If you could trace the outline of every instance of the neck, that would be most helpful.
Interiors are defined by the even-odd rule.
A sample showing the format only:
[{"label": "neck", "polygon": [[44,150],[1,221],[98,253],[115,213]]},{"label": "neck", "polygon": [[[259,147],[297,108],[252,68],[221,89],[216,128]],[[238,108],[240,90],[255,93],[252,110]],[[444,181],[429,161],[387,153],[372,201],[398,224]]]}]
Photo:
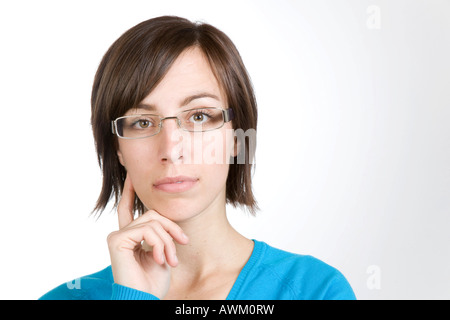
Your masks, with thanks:
[{"label": "neck", "polygon": [[219,268],[221,269],[235,266],[237,261],[242,260],[242,256],[252,252],[253,242],[240,234],[231,226],[226,215],[225,202],[223,204],[207,210],[187,221],[177,223],[189,237],[189,243],[186,245],[177,245],[177,256],[180,263],[172,272],[184,273],[193,277],[201,277],[213,273]]}]

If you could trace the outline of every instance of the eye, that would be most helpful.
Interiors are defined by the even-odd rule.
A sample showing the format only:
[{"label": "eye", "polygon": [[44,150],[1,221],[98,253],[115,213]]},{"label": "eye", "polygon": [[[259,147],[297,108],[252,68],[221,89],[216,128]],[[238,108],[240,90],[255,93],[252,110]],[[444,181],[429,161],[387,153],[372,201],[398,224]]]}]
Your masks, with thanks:
[{"label": "eye", "polygon": [[202,113],[197,113],[192,116],[192,117],[195,122],[200,122],[204,121],[205,115]]},{"label": "eye", "polygon": [[130,127],[136,129],[147,129],[155,126],[154,125],[155,120],[150,117],[137,117],[132,120],[131,125]]},{"label": "eye", "polygon": [[150,121],[146,120],[138,120],[137,124],[138,124],[140,128],[146,128],[150,126]]},{"label": "eye", "polygon": [[190,118],[189,120],[192,122],[197,123],[203,123],[209,120],[210,116],[206,113],[203,111],[196,111]]}]

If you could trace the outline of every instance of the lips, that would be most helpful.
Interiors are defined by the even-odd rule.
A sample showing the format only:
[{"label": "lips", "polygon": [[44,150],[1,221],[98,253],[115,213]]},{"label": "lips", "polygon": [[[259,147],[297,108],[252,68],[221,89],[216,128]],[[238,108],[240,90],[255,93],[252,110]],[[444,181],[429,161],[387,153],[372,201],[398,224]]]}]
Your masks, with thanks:
[{"label": "lips", "polygon": [[197,183],[199,179],[194,177],[182,176],[178,176],[174,177],[167,177],[156,181],[153,185],[155,189],[166,192],[171,193],[178,193],[187,191],[194,187]]}]

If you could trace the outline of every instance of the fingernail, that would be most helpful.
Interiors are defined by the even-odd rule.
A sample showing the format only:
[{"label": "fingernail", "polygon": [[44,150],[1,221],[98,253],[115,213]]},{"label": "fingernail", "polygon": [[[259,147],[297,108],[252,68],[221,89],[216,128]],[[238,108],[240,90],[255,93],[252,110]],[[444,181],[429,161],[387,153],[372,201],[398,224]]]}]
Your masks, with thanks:
[{"label": "fingernail", "polygon": [[179,262],[177,257],[174,253],[173,258],[174,261],[177,265],[178,263]]},{"label": "fingernail", "polygon": [[182,237],[185,241],[189,240],[188,236],[184,233],[182,233]]}]

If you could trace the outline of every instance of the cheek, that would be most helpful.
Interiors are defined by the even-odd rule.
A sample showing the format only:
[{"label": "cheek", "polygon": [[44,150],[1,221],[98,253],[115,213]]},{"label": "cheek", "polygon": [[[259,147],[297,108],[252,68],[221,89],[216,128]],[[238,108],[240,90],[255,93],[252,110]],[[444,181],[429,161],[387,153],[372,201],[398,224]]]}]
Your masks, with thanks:
[{"label": "cheek", "polygon": [[184,145],[184,157],[188,162],[185,163],[203,164],[210,165],[214,164],[221,165],[225,165],[230,163],[230,158],[234,152],[234,140],[231,128],[226,130],[217,130],[193,135],[193,139]]},{"label": "cheek", "polygon": [[229,170],[230,158],[234,145],[234,140],[232,130],[219,130],[208,132],[204,135],[202,153],[202,161],[200,167],[202,171],[202,176],[207,180],[205,184],[210,191],[216,193],[223,188],[225,188]]},{"label": "cheek", "polygon": [[149,147],[144,144],[140,144],[134,141],[126,141],[131,143],[123,144],[120,148],[118,154],[119,158],[122,164],[125,168],[127,172],[130,176],[137,176],[148,170],[150,165],[155,160],[151,159],[153,153],[149,149]]}]

